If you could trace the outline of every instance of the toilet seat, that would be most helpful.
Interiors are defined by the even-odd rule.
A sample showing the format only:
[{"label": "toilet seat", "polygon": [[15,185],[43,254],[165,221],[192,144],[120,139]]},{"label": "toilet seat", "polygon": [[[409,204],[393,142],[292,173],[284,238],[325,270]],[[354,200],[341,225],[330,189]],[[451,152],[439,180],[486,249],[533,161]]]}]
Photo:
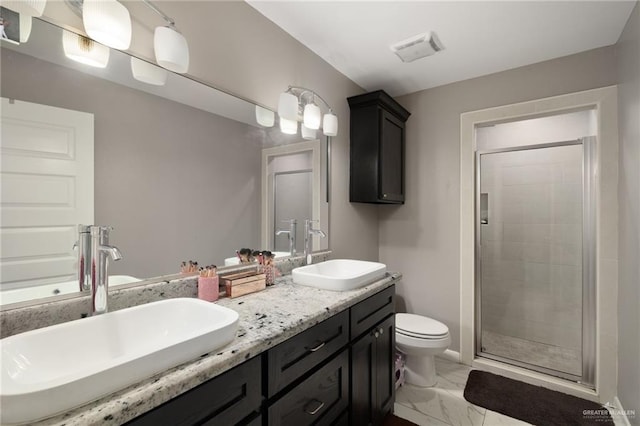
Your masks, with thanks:
[{"label": "toilet seat", "polygon": [[419,315],[404,313],[398,313],[396,316],[396,333],[408,337],[415,339],[436,340],[446,339],[449,335],[448,327],[439,321]]}]

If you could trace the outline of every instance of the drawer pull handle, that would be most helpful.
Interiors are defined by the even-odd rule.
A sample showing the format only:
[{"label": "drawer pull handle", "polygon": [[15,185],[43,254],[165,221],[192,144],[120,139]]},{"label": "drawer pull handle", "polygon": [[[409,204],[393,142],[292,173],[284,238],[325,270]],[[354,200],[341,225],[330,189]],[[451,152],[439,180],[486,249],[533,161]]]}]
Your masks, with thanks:
[{"label": "drawer pull handle", "polygon": [[327,342],[321,342],[320,344],[313,348],[309,349],[310,352],[315,352],[322,348],[326,343]]},{"label": "drawer pull handle", "polygon": [[375,330],[374,333],[373,332],[375,338],[378,338],[379,336],[379,331],[377,330]]},{"label": "drawer pull handle", "polygon": [[[310,415],[314,415],[318,413],[325,405],[325,403],[314,399],[309,403],[305,406],[304,410],[306,413]],[[310,409],[309,406],[314,403],[318,404],[317,405],[314,409]]]},{"label": "drawer pull handle", "polygon": [[384,329],[382,328],[379,329],[379,334],[382,335],[384,331]]}]

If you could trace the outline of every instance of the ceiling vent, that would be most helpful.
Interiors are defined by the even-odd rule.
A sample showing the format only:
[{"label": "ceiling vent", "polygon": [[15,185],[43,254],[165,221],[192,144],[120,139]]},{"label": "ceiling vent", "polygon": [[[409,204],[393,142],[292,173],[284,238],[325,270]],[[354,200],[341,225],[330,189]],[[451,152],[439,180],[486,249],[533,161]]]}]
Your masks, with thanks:
[{"label": "ceiling vent", "polygon": [[430,32],[417,35],[403,41],[397,43],[391,46],[391,50],[404,62],[411,62],[424,57],[430,56],[444,49],[444,47],[435,32]]}]

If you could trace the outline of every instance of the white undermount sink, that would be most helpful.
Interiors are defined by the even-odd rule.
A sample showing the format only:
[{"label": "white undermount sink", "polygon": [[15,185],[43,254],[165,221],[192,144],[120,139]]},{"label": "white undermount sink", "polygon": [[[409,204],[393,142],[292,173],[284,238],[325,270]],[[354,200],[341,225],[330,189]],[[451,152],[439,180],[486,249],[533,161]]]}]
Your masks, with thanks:
[{"label": "white undermount sink", "polygon": [[14,335],[0,340],[1,359],[0,420],[1,424],[25,423],[48,417],[84,404],[141,381],[153,375],[218,349],[234,340],[238,324],[238,314],[233,310],[194,298],[177,298],[164,300]]},{"label": "white undermount sink", "polygon": [[382,263],[358,260],[342,259],[336,259],[293,269],[292,274],[293,282],[296,284],[328,290],[335,291],[347,291],[357,289],[373,282],[385,276],[386,272],[386,265]]}]

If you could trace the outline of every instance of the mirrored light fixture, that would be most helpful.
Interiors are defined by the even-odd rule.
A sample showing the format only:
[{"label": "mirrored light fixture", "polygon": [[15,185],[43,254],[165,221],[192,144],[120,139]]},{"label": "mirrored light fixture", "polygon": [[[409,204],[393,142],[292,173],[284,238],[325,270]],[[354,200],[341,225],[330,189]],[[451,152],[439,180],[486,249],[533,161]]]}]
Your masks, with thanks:
[{"label": "mirrored light fixture", "polygon": [[[303,125],[302,128],[306,135],[310,135],[312,130],[320,129],[322,123],[323,134],[327,136],[337,136],[338,124],[337,116],[333,113],[331,108],[325,100],[312,90],[303,87],[289,86],[287,90],[280,94],[278,106],[278,114],[280,118],[281,126],[282,130],[282,120],[295,121],[302,121]],[[320,105],[324,105],[328,111],[324,116],[320,107],[316,101],[320,101]]]},{"label": "mirrored light fixture", "polygon": [[280,116],[279,123],[281,132],[287,134],[295,134],[297,133],[297,129],[298,123],[296,120],[289,120],[285,118],[281,117]]},{"label": "mirrored light fixture", "polygon": [[317,130],[308,128],[304,123],[301,126],[301,134],[303,139],[308,140],[313,140],[317,139]]},{"label": "mirrored light fixture", "polygon": [[256,104],[255,110],[256,120],[258,124],[264,127],[273,127],[275,123],[275,113],[268,109],[262,107]]},{"label": "mirrored light fixture", "polygon": [[131,68],[133,76],[136,80],[149,84],[159,86],[165,85],[168,73],[167,70],[135,57],[131,57]]},{"label": "mirrored light fixture", "polygon": [[84,27],[88,36],[94,40],[105,45],[116,49],[125,50],[130,47],[132,31],[131,20],[130,14],[127,8],[116,0],[83,0],[82,13]]},{"label": "mirrored light fixture", "polygon": [[111,49],[88,38],[63,29],[63,49],[66,57],[80,63],[99,68],[105,68],[108,63]]},{"label": "mirrored light fixture", "polygon": [[46,5],[46,0],[3,0],[1,5],[18,13],[21,15],[33,16],[38,17],[42,16]]}]

